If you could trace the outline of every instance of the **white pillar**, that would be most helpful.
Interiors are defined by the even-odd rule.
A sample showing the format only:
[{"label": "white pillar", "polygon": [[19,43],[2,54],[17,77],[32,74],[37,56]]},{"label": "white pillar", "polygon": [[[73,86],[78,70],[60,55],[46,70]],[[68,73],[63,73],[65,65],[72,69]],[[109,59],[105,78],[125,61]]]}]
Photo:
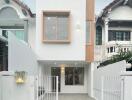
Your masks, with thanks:
[{"label": "white pillar", "polygon": [[109,20],[107,19],[105,19],[104,22],[104,36],[105,40],[104,38],[104,43],[105,49],[104,47],[105,51],[104,49],[105,57],[106,59],[107,57],[107,49],[108,37],[108,29],[109,25],[107,24],[109,24]]},{"label": "white pillar", "polygon": [[109,25],[108,27],[109,20],[107,19],[105,19],[104,23],[105,35],[105,44],[109,43],[108,42],[108,29]]},{"label": "white pillar", "polygon": [[28,42],[28,20],[25,20],[24,23],[24,31],[25,35],[24,38],[25,36],[25,41]]}]

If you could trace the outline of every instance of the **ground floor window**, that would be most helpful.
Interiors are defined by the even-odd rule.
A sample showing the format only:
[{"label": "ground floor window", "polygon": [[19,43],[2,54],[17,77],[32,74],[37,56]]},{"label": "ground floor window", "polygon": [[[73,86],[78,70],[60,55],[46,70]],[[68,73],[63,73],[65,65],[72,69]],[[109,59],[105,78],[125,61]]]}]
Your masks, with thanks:
[{"label": "ground floor window", "polygon": [[65,70],[65,85],[84,85],[84,68],[82,67],[66,67]]}]

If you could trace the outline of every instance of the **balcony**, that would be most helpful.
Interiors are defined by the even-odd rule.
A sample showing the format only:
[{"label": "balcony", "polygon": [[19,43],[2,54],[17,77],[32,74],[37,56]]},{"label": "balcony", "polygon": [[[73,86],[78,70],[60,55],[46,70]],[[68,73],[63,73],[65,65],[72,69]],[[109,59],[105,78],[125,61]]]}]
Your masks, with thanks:
[{"label": "balcony", "polygon": [[113,55],[115,55],[122,51],[123,52],[132,51],[132,43],[128,42],[130,43],[126,42],[124,42],[123,44],[123,42],[119,44],[118,44],[114,42],[110,42],[106,45],[96,45],[95,48],[94,52],[95,54],[95,58],[94,56],[95,60],[96,61],[100,61],[108,59]]}]

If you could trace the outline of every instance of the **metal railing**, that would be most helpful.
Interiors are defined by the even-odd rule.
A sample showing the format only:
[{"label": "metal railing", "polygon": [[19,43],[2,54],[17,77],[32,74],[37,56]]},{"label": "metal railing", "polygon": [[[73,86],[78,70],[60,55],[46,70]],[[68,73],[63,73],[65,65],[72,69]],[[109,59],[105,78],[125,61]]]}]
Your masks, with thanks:
[{"label": "metal railing", "polygon": [[104,58],[106,60],[107,59],[113,55],[115,55],[119,53],[119,51],[125,52],[130,51],[132,51],[132,44],[122,44],[118,45],[114,43],[114,44],[100,45],[96,45],[94,50],[95,58],[94,56],[96,62],[97,61],[102,61]]},{"label": "metal railing", "polygon": [[100,83],[94,87],[94,96],[96,99],[97,100],[121,100],[121,78],[118,76],[102,76],[100,79],[99,83],[100,81]]},{"label": "metal railing", "polygon": [[58,100],[58,76],[38,76],[37,85],[37,100]]}]

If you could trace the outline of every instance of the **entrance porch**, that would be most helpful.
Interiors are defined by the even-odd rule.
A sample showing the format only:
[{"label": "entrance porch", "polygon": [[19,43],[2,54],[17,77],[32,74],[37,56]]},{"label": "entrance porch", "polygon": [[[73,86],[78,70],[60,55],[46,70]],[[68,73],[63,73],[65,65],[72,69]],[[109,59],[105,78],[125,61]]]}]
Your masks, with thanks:
[{"label": "entrance porch", "polygon": [[[91,64],[87,63],[88,62],[78,61],[39,61],[39,76],[47,77],[50,76],[58,76],[58,86],[59,96],[60,94],[59,98],[63,97],[65,94],[67,97],[71,97],[67,95],[70,94],[75,94],[75,95],[79,94],[86,95],[84,94],[88,95],[86,96],[91,95],[92,89],[91,90],[92,82],[92,75]],[[50,81],[53,82],[53,81],[54,80]]]}]

